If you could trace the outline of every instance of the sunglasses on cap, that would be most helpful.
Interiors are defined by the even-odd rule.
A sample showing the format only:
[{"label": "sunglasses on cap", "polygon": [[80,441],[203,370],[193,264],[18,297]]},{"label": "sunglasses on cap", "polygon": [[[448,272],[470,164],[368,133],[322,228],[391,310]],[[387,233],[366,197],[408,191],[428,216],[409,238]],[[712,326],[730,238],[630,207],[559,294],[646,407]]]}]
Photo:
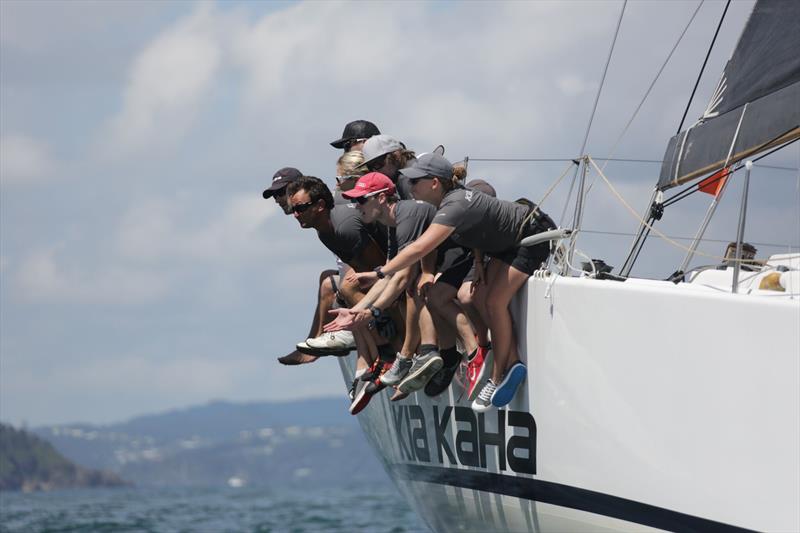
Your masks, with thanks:
[{"label": "sunglasses on cap", "polygon": [[352,201],[360,205],[364,205],[372,198],[379,194],[388,190],[388,188],[384,188],[377,191],[372,192],[362,196],[354,198]]},{"label": "sunglasses on cap", "polygon": [[361,176],[355,175],[346,175],[342,176],[336,176],[335,178],[337,183],[340,184],[348,180],[355,179],[359,178]]},{"label": "sunglasses on cap", "polygon": [[366,163],[366,166],[369,171],[376,171],[384,166],[386,159],[389,154],[388,153],[381,156]]},{"label": "sunglasses on cap", "polygon": [[295,213],[299,214],[304,212],[314,205],[317,202],[311,201],[301,204],[293,205],[291,209]]},{"label": "sunglasses on cap", "polygon": [[350,139],[344,142],[343,144],[343,148],[345,152],[349,151],[355,144],[358,144],[366,141],[368,139],[364,138],[358,138],[354,139]]}]

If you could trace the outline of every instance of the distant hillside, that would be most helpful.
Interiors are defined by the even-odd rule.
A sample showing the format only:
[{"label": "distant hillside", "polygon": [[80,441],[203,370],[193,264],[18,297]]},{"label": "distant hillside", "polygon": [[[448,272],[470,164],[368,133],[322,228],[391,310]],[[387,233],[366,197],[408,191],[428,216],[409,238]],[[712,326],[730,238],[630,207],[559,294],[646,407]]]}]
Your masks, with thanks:
[{"label": "distant hillside", "polygon": [[96,470],[91,470],[80,467],[65,458],[55,450],[51,444],[40,438],[23,430],[18,430],[8,425],[0,424],[0,490],[12,490],[33,491],[75,487],[120,486],[125,484],[117,475]]},{"label": "distant hillside", "polygon": [[240,404],[224,401],[135,418],[126,422],[102,426],[76,424],[36,428],[36,433],[48,439],[66,457],[84,465],[113,471],[141,486],[205,486],[242,484],[280,487],[293,486],[332,486],[365,481],[386,483],[388,479],[366,442],[357,421],[347,410],[347,399],[337,397],[280,403],[270,402]]}]

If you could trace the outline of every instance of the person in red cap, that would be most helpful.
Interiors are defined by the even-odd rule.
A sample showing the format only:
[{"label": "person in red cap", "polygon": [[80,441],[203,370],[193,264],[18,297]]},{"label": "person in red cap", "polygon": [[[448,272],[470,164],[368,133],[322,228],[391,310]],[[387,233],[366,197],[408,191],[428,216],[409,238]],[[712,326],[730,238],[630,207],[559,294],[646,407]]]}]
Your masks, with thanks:
[{"label": "person in red cap", "polygon": [[[423,387],[427,382],[443,366],[443,360],[437,349],[436,334],[430,313],[426,310],[419,294],[413,289],[420,270],[431,274],[435,273],[437,254],[435,250],[420,261],[401,270],[391,279],[378,280],[363,299],[354,308],[332,310],[337,319],[325,326],[326,332],[358,326],[380,318],[389,306],[393,305],[407,288],[412,295],[406,302],[406,333],[402,347],[390,369],[359,391],[351,407],[351,412],[355,414],[365,407],[373,395],[387,386],[398,386],[397,399]],[[436,210],[431,204],[414,200],[399,200],[395,185],[389,177],[381,173],[373,172],[361,177],[353,189],[344,193],[345,197],[354,200],[362,214],[362,220],[367,223],[376,222],[394,230],[389,232],[387,247],[390,258],[414,241],[425,231],[432,221]],[[352,273],[348,281],[354,282],[358,280]]]},{"label": "person in red cap", "polygon": [[[359,280],[379,279],[391,276],[426,256],[450,237],[459,245],[475,250],[476,279],[472,285],[481,287],[482,302],[478,305],[483,311],[491,332],[494,354],[491,377],[483,387],[472,405],[473,410],[482,412],[507,405],[514,397],[519,386],[527,375],[527,367],[520,361],[511,317],[508,306],[514,294],[549,256],[549,244],[545,242],[529,247],[520,246],[520,241],[525,237],[555,228],[553,221],[530,202],[523,199],[513,202],[496,199],[477,190],[462,188],[454,178],[452,163],[437,154],[428,154],[419,158],[412,168],[400,171],[412,181],[414,197],[431,202],[437,209],[434,221],[421,236],[383,266],[370,273],[358,274]],[[483,252],[492,257],[485,273],[482,264]]]}]

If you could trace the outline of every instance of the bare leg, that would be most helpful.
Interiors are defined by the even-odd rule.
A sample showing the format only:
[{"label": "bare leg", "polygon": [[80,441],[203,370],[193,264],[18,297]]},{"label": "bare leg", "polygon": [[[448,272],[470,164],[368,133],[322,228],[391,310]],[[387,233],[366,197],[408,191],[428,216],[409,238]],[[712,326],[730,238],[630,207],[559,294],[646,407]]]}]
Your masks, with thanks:
[{"label": "bare leg", "polygon": [[[472,281],[466,281],[461,286],[458,291],[457,297],[460,305],[471,323],[477,337],[478,345],[485,346],[489,345],[488,329],[487,325],[478,308],[478,304],[475,300],[480,298],[479,296],[475,297],[471,292]],[[485,304],[485,301],[481,301],[480,304]]]},{"label": "bare leg", "polygon": [[487,275],[487,285],[486,306],[489,317],[489,326],[491,330],[494,353],[494,365],[492,371],[492,381],[497,383],[501,381],[507,369],[519,360],[516,345],[511,315],[508,308],[511,298],[528,279],[528,275],[500,261],[492,261],[489,265]]},{"label": "bare leg", "polygon": [[415,295],[415,297],[407,297],[406,302],[405,330],[406,332],[403,345],[400,351],[400,356],[406,358],[410,358],[415,352],[420,342],[420,329],[419,325],[420,315],[420,310],[423,304],[420,298]]},{"label": "bare leg", "polygon": [[[317,305],[313,316],[308,338],[316,337],[322,334],[322,326],[329,321],[329,316],[328,312],[332,307],[335,298],[335,294],[329,279],[331,275],[336,275],[339,273],[335,270],[326,270],[321,273],[319,279],[319,287]],[[295,350],[277,360],[284,365],[295,365],[311,363],[317,360],[317,356],[306,354]]]},{"label": "bare leg", "polygon": [[377,357],[377,349],[371,337],[365,328],[356,328],[352,330],[356,344],[357,350],[356,373],[362,370],[366,370]]},{"label": "bare leg", "polygon": [[477,348],[474,332],[466,316],[455,300],[457,293],[456,288],[446,283],[434,283],[427,291],[427,303],[433,315],[439,334],[440,347],[446,348],[456,345],[456,334],[460,338],[465,349],[469,354]]}]

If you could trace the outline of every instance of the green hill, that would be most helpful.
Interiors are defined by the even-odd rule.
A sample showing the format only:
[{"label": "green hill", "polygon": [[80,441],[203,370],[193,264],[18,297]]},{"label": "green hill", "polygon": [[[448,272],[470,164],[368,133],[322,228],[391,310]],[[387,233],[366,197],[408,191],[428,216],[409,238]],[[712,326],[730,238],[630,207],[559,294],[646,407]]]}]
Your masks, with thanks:
[{"label": "green hill", "polygon": [[75,487],[118,486],[127,484],[116,475],[102,471],[86,469],[71,462],[58,453],[50,443],[23,430],[18,430],[8,425],[0,424],[0,490],[21,490],[25,492]]}]

